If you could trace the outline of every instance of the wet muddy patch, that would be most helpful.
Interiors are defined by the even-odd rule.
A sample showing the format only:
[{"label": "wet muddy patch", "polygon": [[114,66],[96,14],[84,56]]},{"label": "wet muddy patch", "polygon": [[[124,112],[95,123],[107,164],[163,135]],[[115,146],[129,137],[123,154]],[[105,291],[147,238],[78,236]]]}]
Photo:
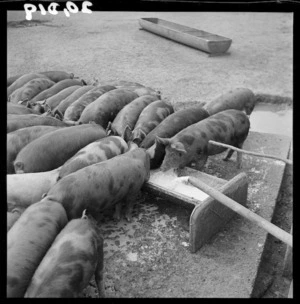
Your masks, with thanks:
[{"label": "wet muddy patch", "polygon": [[292,137],[293,125],[293,109],[285,103],[279,104],[261,103],[257,103],[253,111],[250,116],[250,123],[251,123],[250,127],[251,131],[266,133],[279,134],[288,136]]},{"label": "wet muddy patch", "polygon": [[19,28],[26,27],[41,26],[56,27],[60,27],[49,23],[52,21],[46,20],[33,20],[35,19],[28,21],[30,20],[12,21],[8,21],[7,24],[7,28]]}]

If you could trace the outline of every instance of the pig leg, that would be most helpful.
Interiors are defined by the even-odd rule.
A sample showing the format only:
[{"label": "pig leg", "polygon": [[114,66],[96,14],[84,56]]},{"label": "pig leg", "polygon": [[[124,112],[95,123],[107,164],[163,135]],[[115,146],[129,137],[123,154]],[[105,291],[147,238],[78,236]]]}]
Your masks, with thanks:
[{"label": "pig leg", "polygon": [[115,206],[115,212],[113,216],[114,220],[118,221],[122,218],[121,217],[122,201],[118,202]]},{"label": "pig leg", "polygon": [[101,238],[101,243],[99,244],[98,251],[98,260],[95,272],[95,281],[97,286],[99,298],[101,298],[105,297],[104,277],[104,266],[103,259],[104,261],[103,242],[103,238]]},{"label": "pig leg", "polygon": [[206,163],[208,156],[209,155],[201,155],[201,157],[198,157],[200,158],[196,160],[195,165],[195,169],[199,171],[201,171]]},{"label": "pig leg", "polygon": [[[241,167],[242,158],[242,154],[241,152],[237,152],[237,168],[240,169]],[[235,150],[229,149],[227,154],[225,158],[222,160],[227,161],[231,158],[231,157],[234,151]],[[233,146],[236,147],[240,149],[242,149],[243,143],[243,142],[241,143],[239,143],[235,145]]]},{"label": "pig leg", "polygon": [[134,204],[134,203],[136,200],[138,193],[133,193],[128,195],[125,200],[125,217],[128,222],[131,222],[132,220],[132,212]]}]

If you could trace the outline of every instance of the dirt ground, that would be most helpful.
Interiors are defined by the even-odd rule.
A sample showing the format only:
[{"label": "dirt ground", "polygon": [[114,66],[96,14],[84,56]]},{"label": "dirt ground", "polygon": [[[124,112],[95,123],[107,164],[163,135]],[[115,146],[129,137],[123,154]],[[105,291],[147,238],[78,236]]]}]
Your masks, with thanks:
[{"label": "dirt ground", "polygon": [[[156,17],[212,32],[232,38],[233,43],[227,56],[210,57],[206,54],[148,33],[139,29],[137,18],[150,17],[155,13],[131,12],[95,12],[91,15],[77,14],[68,19],[63,14],[42,16],[37,12],[32,22],[24,22],[25,12],[9,12],[8,17],[7,49],[8,53],[7,64],[8,76],[24,73],[46,70],[63,70],[71,72],[88,81],[94,78],[101,80],[120,79],[142,83],[161,91],[164,98],[169,99],[175,108],[201,101],[207,101],[235,87],[248,87],[268,101],[278,100],[273,96],[280,96],[280,101],[284,97],[290,104],[292,97],[292,15],[288,13],[215,13],[186,12],[182,13],[155,12]],[[254,293],[255,297],[278,298],[287,296],[290,279],[282,276],[283,261],[286,245],[269,235],[264,252],[263,259],[256,283]],[[290,231],[293,210],[292,185],[292,168],[286,167],[273,222],[286,231]],[[136,269],[139,274],[132,283],[138,289],[140,285],[160,292],[162,286],[158,281],[144,282],[143,273],[146,269]],[[121,265],[119,271],[120,283],[111,287],[115,295],[122,295],[122,276],[126,278],[126,265]],[[186,235],[183,229],[177,235],[185,242]],[[164,261],[169,267],[173,267],[167,256],[163,256]],[[184,289],[175,292],[178,297],[185,295]],[[131,296],[143,297],[143,293]],[[159,274],[163,269],[154,269]],[[168,252],[173,248],[163,248]],[[145,221],[151,221],[150,215]],[[136,257],[132,255],[132,263]],[[169,291],[174,295],[174,289]]]}]

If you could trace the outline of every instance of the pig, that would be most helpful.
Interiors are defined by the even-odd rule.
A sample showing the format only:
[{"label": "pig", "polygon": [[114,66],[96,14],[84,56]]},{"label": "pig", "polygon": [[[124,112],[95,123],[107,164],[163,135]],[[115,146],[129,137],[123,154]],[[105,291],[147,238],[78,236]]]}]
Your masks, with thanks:
[{"label": "pig", "polygon": [[83,125],[74,126],[57,130],[44,135],[27,144],[18,154],[14,163],[15,172],[18,173],[43,172],[52,170],[61,166],[70,158],[83,147],[96,140],[106,136],[105,130],[100,126],[96,124],[85,124]]},{"label": "pig", "polygon": [[244,111],[247,115],[251,114],[255,106],[255,96],[253,92],[249,89],[245,88],[236,88],[226,93],[211,101],[204,105],[204,109],[208,112],[210,116],[222,111],[230,109],[234,109]]},{"label": "pig", "polygon": [[67,223],[67,218],[65,210],[61,204],[54,202],[42,202],[40,201],[30,206],[25,210],[7,233],[7,298],[16,297],[24,297],[27,288],[35,271],[58,234]]},{"label": "pig", "polygon": [[134,92],[140,97],[146,95],[151,95],[155,97],[157,99],[161,99],[161,92],[159,91],[157,91],[149,87],[140,86],[136,86],[132,85],[134,86],[116,86],[117,88],[122,89],[126,89],[130,90]]},{"label": "pig", "polygon": [[50,189],[56,182],[59,174],[60,167],[50,171],[34,173],[14,174],[7,174],[6,178],[7,186],[7,210],[11,211],[15,208],[26,208],[42,199],[43,194],[47,193]]},{"label": "pig", "polygon": [[13,162],[14,162],[18,154],[21,150],[23,148],[29,143],[43,135],[59,129],[63,127],[49,126],[32,126],[16,130],[7,134],[7,173],[11,174],[15,173]]},{"label": "pig", "polygon": [[[213,115],[197,123],[191,125],[181,131],[171,138],[164,138],[156,137],[157,142],[164,145],[166,153],[161,166],[161,171],[166,171],[172,168],[179,169],[179,170],[195,161],[196,165],[196,169],[201,170],[205,164],[209,155],[214,155],[223,152],[226,148],[213,145],[208,143],[209,140],[212,140],[231,145],[235,147],[241,148],[249,132],[250,124],[248,117],[244,112],[237,110],[226,110]],[[227,161],[231,156],[234,150],[229,150],[228,154],[225,158]],[[238,166],[240,166],[240,159],[238,156]]]},{"label": "pig", "polygon": [[121,217],[122,200],[124,200],[126,205],[125,214],[126,221],[131,221],[131,214],[134,202],[137,195],[143,185],[150,177],[150,158],[145,149],[137,148],[122,154],[114,157],[105,161],[88,166],[81,169],[64,177],[55,184],[48,192],[42,201],[47,201],[60,202],[64,207],[67,213],[69,220],[80,217],[84,209],[96,219],[99,212],[104,209],[110,208],[116,205],[114,217],[118,221]]},{"label": "pig", "polygon": [[154,101],[158,100],[156,96],[150,95],[146,95],[139,97],[134,100],[128,104],[123,108],[120,111],[115,118],[111,124],[110,122],[107,128],[107,134],[118,135],[122,137],[127,141],[129,140],[125,136],[125,132],[126,128],[133,129],[137,121],[139,116],[145,107]]},{"label": "pig", "polygon": [[136,93],[126,89],[116,89],[108,92],[102,95],[93,102],[86,106],[81,115],[78,123],[87,123],[93,121],[98,124],[102,126],[103,128],[107,128],[109,122],[112,121],[121,109],[135,99],[139,97]]},{"label": "pig", "polygon": [[164,145],[155,144],[155,140],[156,136],[164,138],[169,138],[173,136],[183,129],[190,125],[200,121],[208,117],[209,115],[206,110],[203,109],[202,105],[195,106],[179,110],[171,114],[167,117],[151,131],[148,133],[141,143],[139,147],[147,149],[151,157],[151,169],[159,167],[163,159],[165,152]]},{"label": "pig", "polygon": [[66,110],[69,106],[83,95],[95,87],[91,85],[87,85],[81,87],[74,92],[59,103],[59,105],[53,109],[54,113],[55,111],[59,111],[63,116]]},{"label": "pig", "polygon": [[80,150],[71,158],[63,165],[59,172],[58,180],[69,174],[87,166],[109,159],[115,156],[123,153],[128,150],[128,146],[126,142],[122,138],[118,136],[109,136],[93,142],[86,146]]},{"label": "pig", "polygon": [[126,135],[129,140],[134,142],[139,145],[149,132],[152,130],[168,116],[174,112],[173,106],[169,104],[162,100],[158,100],[151,103],[143,109],[139,117],[131,134]]},{"label": "pig", "polygon": [[29,103],[28,102],[29,106],[25,106],[20,104],[16,104],[8,102],[7,105],[7,114],[23,115],[26,114],[40,114],[42,113],[38,110],[33,109],[31,108]]},{"label": "pig", "polygon": [[107,85],[105,86],[98,86],[93,88],[79,98],[69,106],[66,110],[64,114],[64,119],[74,121],[78,121],[82,113],[87,106],[96,100],[105,93],[115,89],[117,89],[113,86]]},{"label": "pig", "polygon": [[86,216],[85,211],[81,218],[71,220],[61,231],[57,236],[35,272],[27,289],[24,298],[77,298],[90,281],[94,273],[95,279],[98,290],[99,297],[104,297],[103,264],[103,238],[95,220],[90,216]]},{"label": "pig", "polygon": [[8,211],[7,214],[7,232],[8,232],[24,211],[26,209],[19,208],[15,208],[11,211]]},{"label": "pig", "polygon": [[44,116],[33,114],[16,115],[12,114],[8,114],[7,117],[7,133],[23,128],[31,126],[42,125],[60,126],[62,127],[75,125],[70,123],[62,121],[53,117],[48,116]]}]

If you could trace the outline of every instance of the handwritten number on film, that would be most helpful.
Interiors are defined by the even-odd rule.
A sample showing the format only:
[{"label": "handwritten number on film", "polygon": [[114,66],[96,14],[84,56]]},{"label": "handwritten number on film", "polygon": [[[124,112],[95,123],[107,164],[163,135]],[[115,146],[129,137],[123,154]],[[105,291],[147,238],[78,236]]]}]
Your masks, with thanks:
[{"label": "handwritten number on film", "polygon": [[[38,4],[38,6],[42,15],[46,15],[48,13],[47,12],[53,15],[57,15],[58,13],[57,8],[60,4],[54,2],[50,3],[47,9],[47,11],[42,4]],[[70,17],[70,13],[78,13],[79,10],[76,4],[70,1],[66,1],[66,7],[63,11],[67,17]],[[32,20],[32,13],[36,12],[38,10],[37,9],[36,5],[32,4],[24,4],[24,7],[26,15],[26,19],[28,20]],[[84,1],[82,4],[81,12],[91,14],[92,12],[88,7],[88,6],[92,6],[92,3],[88,1]]]}]

